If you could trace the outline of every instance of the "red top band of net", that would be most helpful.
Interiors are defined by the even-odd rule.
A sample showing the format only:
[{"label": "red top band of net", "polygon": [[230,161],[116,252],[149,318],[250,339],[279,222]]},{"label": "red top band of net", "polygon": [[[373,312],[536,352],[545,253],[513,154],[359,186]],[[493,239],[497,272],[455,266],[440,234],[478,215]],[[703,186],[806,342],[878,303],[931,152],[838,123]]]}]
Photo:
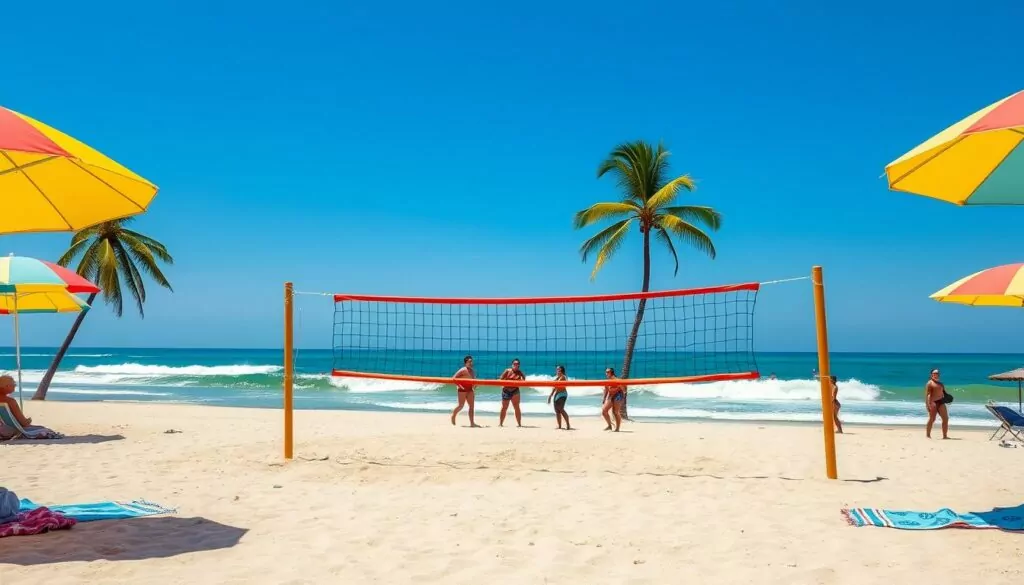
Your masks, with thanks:
[{"label": "red top band of net", "polygon": [[586,302],[622,301],[722,293],[737,291],[758,291],[761,284],[756,282],[721,286],[634,293],[623,293],[598,295],[541,297],[503,298],[416,297],[352,294],[334,294],[335,303],[349,301],[438,304],[475,305],[550,304]]},{"label": "red top band of net", "polygon": [[388,380],[471,386],[514,387],[554,387],[641,386],[675,383],[699,383],[759,379],[760,375],[758,371],[661,378],[627,378],[583,380],[520,380],[478,379],[442,377],[396,375],[339,370],[333,370],[331,375],[339,377],[362,378]]}]

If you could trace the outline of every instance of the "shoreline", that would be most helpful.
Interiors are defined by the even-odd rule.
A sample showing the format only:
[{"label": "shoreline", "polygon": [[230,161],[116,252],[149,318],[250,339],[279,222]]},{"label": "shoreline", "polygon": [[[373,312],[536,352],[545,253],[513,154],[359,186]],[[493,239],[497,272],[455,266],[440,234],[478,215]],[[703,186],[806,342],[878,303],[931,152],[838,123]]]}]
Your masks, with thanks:
[{"label": "shoreline", "polygon": [[[49,399],[43,401],[25,400],[26,411],[34,404],[44,403],[83,404],[109,403],[114,404],[209,407],[213,408],[273,411],[283,412],[283,406],[272,407],[268,406],[208,403],[181,401],[174,402],[109,399],[94,399],[71,400]],[[776,425],[809,426],[822,427],[821,421],[745,418],[725,419],[721,418],[683,417],[639,417],[627,422],[637,424],[675,424],[698,423]],[[305,407],[295,405],[292,410],[299,411],[398,414],[410,414],[428,416],[438,416],[442,421],[446,411],[425,409],[405,408],[327,408]],[[923,428],[925,421],[918,423],[878,423],[848,422],[843,420],[843,428],[881,428],[904,429]],[[991,424],[959,423],[955,417],[951,417],[949,427],[974,431],[994,431],[1000,424],[993,418]],[[522,412],[523,419],[537,420],[553,418],[553,413],[547,414]],[[602,419],[600,414],[571,414],[572,419]],[[485,418],[497,418],[497,413],[487,412],[483,414]],[[507,416],[514,420],[513,412],[510,407]],[[464,409],[459,415],[461,419],[466,416]],[[940,421],[936,420],[936,429],[940,429]],[[452,409],[456,404],[453,399]]]}]

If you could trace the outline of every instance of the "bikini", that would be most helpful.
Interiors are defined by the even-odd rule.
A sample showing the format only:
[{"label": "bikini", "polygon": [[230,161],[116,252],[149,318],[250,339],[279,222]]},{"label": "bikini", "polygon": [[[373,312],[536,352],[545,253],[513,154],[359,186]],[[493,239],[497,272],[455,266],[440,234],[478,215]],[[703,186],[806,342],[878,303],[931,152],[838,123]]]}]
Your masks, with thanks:
[{"label": "bikini", "polygon": [[[562,387],[556,387],[556,391],[554,395],[553,399],[556,403],[560,400],[567,400],[567,392],[566,388]],[[558,378],[555,380],[562,380],[565,378]]]},{"label": "bikini", "polygon": [[[520,389],[517,387],[502,387],[502,400],[511,400],[516,395],[520,394]],[[508,376],[503,375],[503,379],[510,380],[524,380],[525,376],[522,371],[516,372],[510,369],[506,371]]]}]

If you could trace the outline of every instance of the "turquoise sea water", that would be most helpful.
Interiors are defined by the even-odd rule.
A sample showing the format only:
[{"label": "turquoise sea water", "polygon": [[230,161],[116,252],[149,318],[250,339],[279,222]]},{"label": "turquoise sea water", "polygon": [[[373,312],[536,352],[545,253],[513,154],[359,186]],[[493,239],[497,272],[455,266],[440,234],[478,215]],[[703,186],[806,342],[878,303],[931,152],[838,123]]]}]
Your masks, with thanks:
[{"label": "turquoise sea water", "polygon": [[[209,405],[274,408],[281,407],[282,359],[280,350],[75,348],[70,351],[50,390],[50,400],[106,400],[205,404]],[[972,354],[887,354],[841,353],[832,355],[832,370],[839,378],[842,417],[846,422],[877,424],[914,424],[924,422],[923,387],[931,368],[938,367],[955,402],[950,408],[953,424],[990,426],[993,422],[982,404],[989,399],[1017,405],[1017,385],[988,382],[988,375],[1024,366],[1024,356]],[[698,384],[671,384],[630,389],[631,417],[677,420],[707,419],[805,421],[820,420],[819,386],[812,377],[818,361],[813,353],[759,353],[756,358],[763,380]],[[456,398],[452,386],[329,377],[332,361],[330,350],[299,350],[296,358],[295,408],[433,412],[450,410]],[[47,348],[23,349],[23,378],[26,397],[33,391],[55,350]],[[601,388],[570,388],[569,414],[592,415],[599,413]],[[546,399],[549,389],[525,389],[522,403],[527,414],[550,414]],[[484,387],[478,391],[477,409],[486,416],[499,410],[498,389]],[[536,367],[523,355],[523,368],[530,377],[550,378],[549,364]],[[0,368],[14,369],[13,350],[0,348]]]}]

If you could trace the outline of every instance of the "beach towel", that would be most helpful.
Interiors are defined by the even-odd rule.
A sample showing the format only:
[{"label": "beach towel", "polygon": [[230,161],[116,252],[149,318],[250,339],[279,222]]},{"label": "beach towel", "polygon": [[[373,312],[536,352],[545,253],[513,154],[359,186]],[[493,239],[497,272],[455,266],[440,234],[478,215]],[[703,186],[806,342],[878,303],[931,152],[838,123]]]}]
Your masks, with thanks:
[{"label": "beach towel", "polygon": [[[136,500],[128,502],[116,501],[83,504],[51,505],[47,507],[64,515],[73,518],[79,522],[119,519],[124,519],[175,513],[176,510],[142,500]],[[20,499],[20,506],[22,510],[31,510],[41,508],[41,506],[27,499]]]},{"label": "beach towel", "polygon": [[16,519],[17,514],[21,511],[19,499],[15,493],[5,488],[0,487],[0,525]]},{"label": "beach towel", "polygon": [[986,529],[998,529],[1010,531],[1024,531],[1024,504],[1010,508],[996,508],[988,512],[960,514],[947,508],[932,512],[902,511],[887,510],[876,508],[857,508],[843,509],[841,513],[849,524],[858,527],[866,526],[885,527],[912,530],[929,530],[949,528]]},{"label": "beach towel", "polygon": [[0,538],[12,536],[40,534],[54,530],[69,529],[77,523],[74,519],[44,507],[40,507],[29,511],[19,513],[14,520],[0,525]]}]

